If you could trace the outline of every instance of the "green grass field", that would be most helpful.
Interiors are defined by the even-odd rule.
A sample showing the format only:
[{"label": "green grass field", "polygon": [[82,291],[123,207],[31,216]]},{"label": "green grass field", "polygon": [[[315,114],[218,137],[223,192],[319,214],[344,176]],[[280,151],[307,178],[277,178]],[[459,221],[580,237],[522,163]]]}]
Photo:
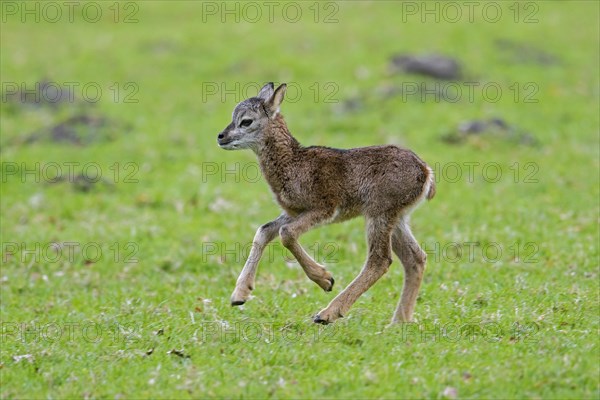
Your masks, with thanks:
[{"label": "green grass field", "polygon": [[[2,237],[0,377],[3,398],[599,398],[599,381],[599,24],[598,2],[447,2],[328,2],[256,3],[173,1],[74,3],[71,15],[66,2],[3,2],[1,12],[1,233]],[[386,328],[399,298],[404,273],[397,258],[383,278],[357,302],[346,317],[329,326],[315,326],[311,319],[358,274],[367,253],[363,219],[313,230],[300,239],[305,248],[332,271],[337,283],[330,294],[313,284],[276,239],[265,254],[258,271],[254,298],[242,307],[231,308],[229,298],[257,227],[280,213],[250,151],[229,153],[218,148],[215,137],[230,121],[233,107],[267,81],[287,82],[290,88],[282,109],[291,131],[301,143],[345,148],[390,143],[410,147],[437,170],[437,197],[414,212],[411,227],[430,256],[413,323]],[[390,70],[390,57],[399,54],[444,54],[461,62],[463,78],[447,82]],[[492,129],[448,142],[462,122],[500,118],[510,129]],[[50,82],[41,95],[35,93],[36,82]],[[58,89],[68,98],[50,105]],[[442,97],[453,92],[454,102]]]}]

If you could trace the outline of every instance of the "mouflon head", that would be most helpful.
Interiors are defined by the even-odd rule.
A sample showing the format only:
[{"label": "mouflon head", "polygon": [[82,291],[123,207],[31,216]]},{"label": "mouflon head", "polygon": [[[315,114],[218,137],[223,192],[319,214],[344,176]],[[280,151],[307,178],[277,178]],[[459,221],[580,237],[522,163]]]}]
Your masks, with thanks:
[{"label": "mouflon head", "polygon": [[270,82],[262,87],[257,96],[245,100],[239,103],[235,108],[232,114],[232,121],[218,136],[217,140],[220,147],[227,150],[247,149],[245,148],[257,149],[264,137],[264,132],[268,124],[279,114],[280,106],[285,94],[286,88],[285,82],[274,90],[274,83]]}]

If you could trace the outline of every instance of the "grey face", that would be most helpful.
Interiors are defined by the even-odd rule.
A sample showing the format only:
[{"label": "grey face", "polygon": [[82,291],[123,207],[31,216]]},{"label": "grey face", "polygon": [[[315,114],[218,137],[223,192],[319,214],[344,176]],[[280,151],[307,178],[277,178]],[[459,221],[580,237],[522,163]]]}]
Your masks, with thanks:
[{"label": "grey face", "polygon": [[255,148],[260,143],[261,133],[268,119],[262,99],[255,97],[246,100],[238,104],[234,110],[232,116],[232,121],[218,136],[217,140],[220,147],[224,149],[231,150],[251,148]]}]

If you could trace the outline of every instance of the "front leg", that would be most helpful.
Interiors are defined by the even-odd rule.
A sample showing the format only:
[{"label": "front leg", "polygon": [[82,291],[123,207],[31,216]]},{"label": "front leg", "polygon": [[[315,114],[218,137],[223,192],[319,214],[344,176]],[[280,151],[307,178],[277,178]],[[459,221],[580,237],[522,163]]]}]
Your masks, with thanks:
[{"label": "front leg", "polygon": [[299,263],[309,278],[320,286],[324,291],[331,291],[334,284],[334,280],[330,272],[311,258],[302,247],[297,240],[299,236],[319,224],[327,222],[334,213],[324,210],[319,210],[301,213],[290,222],[282,226],[280,230],[280,234],[282,243],[293,255]]},{"label": "front leg", "polygon": [[282,226],[290,221],[290,217],[285,214],[281,214],[278,218],[258,228],[255,235],[250,253],[242,271],[238,278],[235,289],[231,297],[231,302],[232,306],[243,305],[248,299],[251,292],[254,288],[254,284],[257,267],[264,249],[271,241],[277,237]]}]

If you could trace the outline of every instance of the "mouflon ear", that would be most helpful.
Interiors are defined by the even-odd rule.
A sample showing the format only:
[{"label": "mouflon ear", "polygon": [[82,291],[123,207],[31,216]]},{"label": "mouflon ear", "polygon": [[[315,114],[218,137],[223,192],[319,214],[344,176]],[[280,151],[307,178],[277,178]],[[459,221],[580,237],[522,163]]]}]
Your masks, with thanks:
[{"label": "mouflon ear", "polygon": [[268,101],[266,101],[265,105],[270,118],[274,118],[278,114],[280,110],[280,106],[284,98],[287,86],[284,82],[275,90],[273,94]]},{"label": "mouflon ear", "polygon": [[262,87],[257,96],[257,97],[266,101],[273,95],[274,90],[274,86],[273,82],[269,82]]}]

